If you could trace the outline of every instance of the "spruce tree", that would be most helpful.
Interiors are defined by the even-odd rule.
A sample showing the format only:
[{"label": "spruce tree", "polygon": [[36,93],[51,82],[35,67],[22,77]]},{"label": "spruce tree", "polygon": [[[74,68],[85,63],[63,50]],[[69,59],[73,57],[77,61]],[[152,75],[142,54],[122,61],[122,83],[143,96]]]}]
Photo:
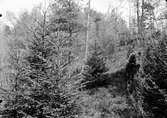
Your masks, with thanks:
[{"label": "spruce tree", "polygon": [[151,117],[157,118],[163,118],[167,117],[167,113],[166,115],[167,110],[166,93],[167,89],[166,85],[167,85],[166,79],[167,73],[167,68],[166,61],[167,63],[166,52],[166,47],[167,45],[166,40],[166,36],[162,36],[162,40],[161,38],[157,45],[153,46],[152,45],[147,48],[146,50],[143,67],[144,73],[147,78],[143,87],[143,97],[144,101],[143,105],[145,109],[146,107],[146,111],[148,111],[152,114]]},{"label": "spruce tree", "polygon": [[102,55],[102,50],[101,52],[100,47],[97,47],[97,44],[95,40],[95,45],[93,47],[92,51],[90,55],[86,61],[84,70],[82,74],[83,75],[83,79],[82,82],[83,88],[90,89],[95,88],[99,86],[105,86],[104,83],[103,84],[105,78],[102,78],[102,74],[108,71],[108,67],[107,69],[104,58]]},{"label": "spruce tree", "polygon": [[[67,50],[71,45],[71,40],[73,37],[73,33],[77,30],[73,29],[75,25],[69,22],[70,20],[68,16],[72,15],[71,20],[73,15],[75,16],[75,12],[72,14],[68,12],[69,8],[70,10],[76,9],[71,5],[75,4],[71,1],[66,0],[57,2],[52,6],[56,5],[61,7],[52,12],[56,13],[56,17],[52,17],[55,19],[48,18],[46,11],[40,18],[42,19],[35,19],[39,21],[34,24],[33,31],[31,31],[31,39],[29,39],[28,46],[27,55],[21,58],[23,62],[19,66],[22,71],[17,71],[18,76],[12,77],[15,79],[13,89],[14,87],[12,94],[5,105],[5,109],[1,113],[3,118],[22,118],[26,117],[43,118],[74,118],[77,113],[78,115],[78,107],[75,103],[75,99],[67,89],[66,91],[66,85],[69,78],[67,66],[71,61],[71,53]],[[61,10],[64,10],[63,14],[61,14]]]}]

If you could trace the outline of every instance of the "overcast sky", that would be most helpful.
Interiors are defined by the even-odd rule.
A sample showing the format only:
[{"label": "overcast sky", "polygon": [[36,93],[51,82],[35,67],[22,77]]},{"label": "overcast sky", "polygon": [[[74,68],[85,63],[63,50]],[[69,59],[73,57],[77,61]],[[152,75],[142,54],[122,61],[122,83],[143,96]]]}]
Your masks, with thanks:
[{"label": "overcast sky", "polygon": [[[0,0],[0,14],[1,12],[3,14],[3,18],[2,16],[1,21],[6,21],[5,15],[6,17],[6,12],[9,11],[13,12],[15,15],[19,15],[22,12],[26,10],[31,11],[32,8],[36,5],[40,4],[40,3],[48,0]],[[123,17],[126,18],[128,15],[128,5],[126,1],[128,0],[120,0],[121,1],[122,1],[120,4],[119,0],[97,0],[91,0],[91,8],[92,8],[103,13],[106,13],[107,12],[109,7],[111,7],[111,8],[119,6],[120,9],[121,7],[120,11]],[[83,0],[87,2],[89,0]]]},{"label": "overcast sky", "polygon": [[32,9],[33,6],[39,4],[39,2],[43,1],[41,0],[0,0],[0,12],[5,13],[7,11],[13,11],[14,13],[18,13],[23,10],[28,9],[28,10]]}]

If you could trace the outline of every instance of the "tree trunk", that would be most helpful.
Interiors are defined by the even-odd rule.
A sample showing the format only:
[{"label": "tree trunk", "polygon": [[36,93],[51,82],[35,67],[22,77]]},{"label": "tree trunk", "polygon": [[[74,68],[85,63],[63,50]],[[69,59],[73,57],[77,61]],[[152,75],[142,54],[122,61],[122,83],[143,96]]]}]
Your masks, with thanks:
[{"label": "tree trunk", "polygon": [[85,60],[87,60],[88,52],[88,44],[89,36],[90,22],[90,4],[91,0],[89,0],[88,3],[88,10],[87,23],[87,28],[86,39],[85,44],[86,48],[85,53]]}]

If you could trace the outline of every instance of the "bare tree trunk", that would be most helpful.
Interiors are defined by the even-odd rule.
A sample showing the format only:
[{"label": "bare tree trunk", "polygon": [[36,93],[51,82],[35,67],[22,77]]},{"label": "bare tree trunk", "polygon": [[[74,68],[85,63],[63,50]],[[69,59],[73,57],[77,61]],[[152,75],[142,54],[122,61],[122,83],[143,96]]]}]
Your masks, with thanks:
[{"label": "bare tree trunk", "polygon": [[144,3],[146,1],[142,0],[142,5],[141,9],[142,7],[142,12],[140,24],[141,28],[141,34],[142,34],[144,29],[143,24],[144,11],[144,7],[143,9]]},{"label": "bare tree trunk", "polygon": [[88,46],[89,36],[90,22],[90,6],[91,0],[89,0],[88,3],[88,10],[87,23],[87,28],[86,39],[85,44],[86,48],[85,53],[85,60],[87,60],[88,52]]},{"label": "bare tree trunk", "polygon": [[142,39],[140,40],[141,46],[142,46],[146,45],[144,43],[146,42],[143,40],[144,36],[144,26],[143,22],[144,18],[144,7],[143,9],[144,3],[146,1],[142,0],[142,4],[141,8],[142,10],[140,22],[140,34]]},{"label": "bare tree trunk", "polygon": [[137,31],[139,37],[140,34],[140,22],[139,9],[139,0],[137,0],[137,6],[136,4],[137,10]]}]

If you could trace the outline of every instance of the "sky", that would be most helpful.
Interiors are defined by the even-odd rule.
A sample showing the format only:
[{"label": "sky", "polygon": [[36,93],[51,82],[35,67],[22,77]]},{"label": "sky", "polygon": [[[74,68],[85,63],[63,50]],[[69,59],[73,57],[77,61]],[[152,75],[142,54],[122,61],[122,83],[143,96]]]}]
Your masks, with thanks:
[{"label": "sky", "polygon": [[17,16],[22,13],[22,12],[27,10],[30,11],[31,11],[32,8],[37,5],[44,0],[0,0],[0,13],[2,14],[2,18],[1,16],[0,21],[5,22],[7,22],[6,13],[6,12],[10,11],[8,12],[12,12]]},{"label": "sky", "polygon": [[33,6],[39,4],[39,2],[43,1],[41,0],[0,0],[0,12],[5,13],[7,11],[13,11],[15,13],[19,13],[20,11],[28,9],[28,10],[32,9]]},{"label": "sky", "polygon": [[[12,12],[17,16],[22,12],[26,10],[31,11],[32,8],[37,5],[41,3],[41,2],[48,1],[46,0],[0,0],[0,14],[1,12],[3,16],[4,17],[0,18],[1,21],[6,22],[7,22],[6,16],[6,12],[8,11]],[[126,19],[128,16],[128,5],[126,1],[128,0],[126,0],[91,0],[91,8],[92,8],[100,12],[105,13],[107,12],[109,7],[112,8],[118,7],[118,5],[120,9],[119,10],[120,14]],[[86,2],[85,3],[89,1],[87,0],[82,0]],[[119,1],[120,1],[122,2],[120,3]]]}]

